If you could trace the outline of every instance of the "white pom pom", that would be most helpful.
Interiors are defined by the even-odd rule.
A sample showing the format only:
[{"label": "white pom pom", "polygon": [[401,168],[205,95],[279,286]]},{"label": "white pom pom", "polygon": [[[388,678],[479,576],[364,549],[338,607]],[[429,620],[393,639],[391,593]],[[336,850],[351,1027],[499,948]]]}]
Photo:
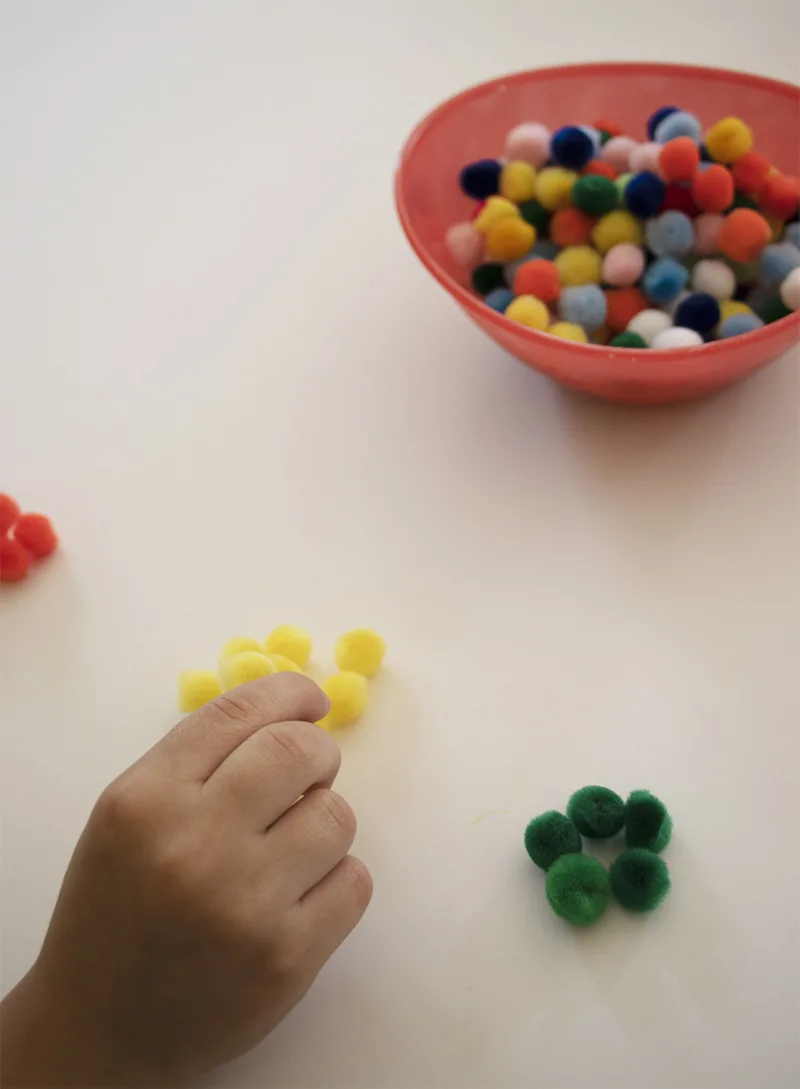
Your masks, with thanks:
[{"label": "white pom pom", "polygon": [[786,278],[783,282],[780,289],[780,296],[785,306],[794,311],[800,310],[800,267],[793,270]]},{"label": "white pom pom", "polygon": [[655,336],[650,347],[655,350],[676,349],[697,346],[704,344],[701,334],[692,329],[681,327],[672,327],[662,331]]},{"label": "white pom pom", "polygon": [[732,299],[736,289],[736,279],[733,270],[721,260],[704,259],[698,262],[695,266],[692,273],[692,285],[695,291],[708,294],[720,301]]},{"label": "white pom pom", "polygon": [[637,333],[651,346],[654,339],[661,332],[672,327],[672,318],[662,310],[648,309],[642,311],[633,318],[627,327],[627,331]]}]

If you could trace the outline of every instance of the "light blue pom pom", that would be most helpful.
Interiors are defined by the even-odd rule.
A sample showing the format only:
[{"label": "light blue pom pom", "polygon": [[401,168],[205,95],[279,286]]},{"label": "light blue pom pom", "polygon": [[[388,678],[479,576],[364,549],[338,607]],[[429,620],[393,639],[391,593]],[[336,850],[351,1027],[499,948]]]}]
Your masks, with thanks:
[{"label": "light blue pom pom", "polygon": [[483,301],[493,309],[503,314],[515,297],[513,291],[507,288],[497,288],[486,295]]},{"label": "light blue pom pom", "polygon": [[658,257],[671,257],[680,258],[689,253],[692,248],[694,239],[692,222],[688,216],[679,211],[667,211],[647,222],[645,235],[648,248]]},{"label": "light blue pom pom", "polygon": [[589,333],[597,331],[604,325],[607,314],[607,303],[603,291],[596,285],[586,285],[575,287],[568,287],[562,291],[559,301],[559,311],[563,320],[582,326]]},{"label": "light blue pom pom", "polygon": [[675,259],[667,257],[658,259],[648,267],[642,280],[642,287],[649,300],[661,306],[665,306],[677,298],[686,285],[689,279],[689,271]]},{"label": "light blue pom pom", "polygon": [[750,332],[763,327],[764,323],[759,316],[747,314],[734,314],[721,323],[718,332],[719,339],[725,339],[745,333]]},{"label": "light blue pom pom", "polygon": [[657,143],[664,144],[678,137],[688,136],[697,143],[701,143],[702,133],[702,127],[700,121],[692,115],[683,111],[678,111],[666,117],[656,128],[654,138]]},{"label": "light blue pom pom", "polygon": [[759,264],[758,282],[764,286],[773,287],[780,285],[783,281],[795,268],[800,267],[800,249],[789,243],[784,242],[778,244],[768,245],[762,253]]},{"label": "light blue pom pom", "polygon": [[785,230],[782,241],[795,246],[800,250],[800,222],[796,221],[788,224]]}]

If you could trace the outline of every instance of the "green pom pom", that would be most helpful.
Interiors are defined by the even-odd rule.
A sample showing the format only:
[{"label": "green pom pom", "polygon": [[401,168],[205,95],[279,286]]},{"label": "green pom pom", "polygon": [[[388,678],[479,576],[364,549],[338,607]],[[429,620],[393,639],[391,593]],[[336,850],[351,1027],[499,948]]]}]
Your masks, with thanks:
[{"label": "green pom pom", "polygon": [[670,889],[670,880],[668,868],[660,856],[644,848],[631,848],[619,855],[612,864],[610,872],[610,882],[614,893],[621,905],[631,911],[643,913],[652,911],[664,900]]},{"label": "green pom pom", "polygon": [[610,347],[635,348],[641,349],[649,346],[642,336],[634,332],[628,332],[626,331],[613,338],[610,342]]},{"label": "green pom pom", "polygon": [[754,210],[758,210],[758,204],[753,198],[737,191],[734,197],[733,203],[728,211],[731,211],[737,208],[745,208]]},{"label": "green pom pom", "polygon": [[547,874],[546,891],[547,898],[553,910],[559,917],[576,926],[589,926],[596,922],[606,909],[610,898],[610,887],[609,876],[602,864],[590,856],[578,853],[563,855],[553,863]]},{"label": "green pom pom", "polygon": [[672,831],[672,821],[664,803],[645,789],[631,792],[626,804],[625,815],[625,835],[626,843],[629,848],[645,848],[658,854],[668,845]]},{"label": "green pom pom", "polygon": [[522,218],[536,229],[538,239],[546,238],[548,232],[551,215],[537,200],[530,200],[520,203],[519,210]]},{"label": "green pom pom", "polygon": [[619,207],[619,194],[614,181],[601,175],[586,175],[579,178],[575,183],[572,190],[572,200],[574,205],[589,215],[601,216]]},{"label": "green pom pom", "polygon": [[567,808],[567,814],[582,834],[588,838],[607,838],[616,834],[623,827],[625,815],[625,804],[622,798],[610,789],[599,786],[587,786],[574,793],[570,799]]},{"label": "green pom pom", "polygon": [[604,146],[612,137],[612,133],[603,129],[597,131],[599,131],[601,142],[601,146]]},{"label": "green pom pom", "polygon": [[548,870],[558,858],[566,854],[582,852],[582,842],[580,834],[574,824],[566,816],[552,809],[531,820],[525,831],[524,838],[525,848],[532,861],[543,870]]},{"label": "green pom pom", "polygon": [[485,296],[498,287],[506,287],[503,275],[503,264],[498,262],[487,262],[476,267],[472,273],[472,284],[475,291],[481,296]]},{"label": "green pom pom", "polygon": [[759,308],[759,314],[766,325],[770,324],[783,318],[790,315],[792,311],[784,305],[783,301],[779,297],[775,297],[766,301],[763,306]]}]

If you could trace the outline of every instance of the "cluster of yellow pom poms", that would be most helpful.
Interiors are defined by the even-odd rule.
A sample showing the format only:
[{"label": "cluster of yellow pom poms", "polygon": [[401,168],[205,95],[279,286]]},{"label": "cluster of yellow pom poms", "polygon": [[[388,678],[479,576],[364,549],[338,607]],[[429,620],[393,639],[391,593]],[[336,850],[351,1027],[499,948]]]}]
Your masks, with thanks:
[{"label": "cluster of yellow pom poms", "polygon": [[[179,709],[184,713],[192,713],[221,694],[248,682],[276,673],[288,671],[305,673],[312,653],[312,639],[307,631],[295,625],[283,625],[274,629],[262,643],[252,637],[235,637],[225,643],[220,653],[217,671],[191,669],[182,671],[179,677]],[[386,644],[380,635],[371,629],[361,628],[346,632],[336,642],[334,656],[338,671],[325,679],[321,685],[331,703],[330,711],[318,724],[326,729],[348,725],[356,721],[366,709],[368,697],[367,680],[378,672],[386,652]]]}]

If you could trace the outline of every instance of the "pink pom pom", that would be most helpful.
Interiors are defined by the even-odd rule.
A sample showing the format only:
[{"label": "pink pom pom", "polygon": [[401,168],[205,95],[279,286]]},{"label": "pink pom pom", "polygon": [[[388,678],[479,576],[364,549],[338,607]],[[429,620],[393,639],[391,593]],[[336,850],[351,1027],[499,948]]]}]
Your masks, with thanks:
[{"label": "pink pom pom", "polygon": [[654,142],[649,142],[638,145],[631,153],[629,159],[629,170],[635,173],[646,171],[658,174],[660,155],[663,146]]},{"label": "pink pom pom", "polygon": [[483,236],[471,222],[463,222],[451,226],[446,234],[445,241],[447,249],[454,262],[461,268],[468,271],[473,269],[481,260],[483,254],[484,240]]},{"label": "pink pom pom", "polygon": [[641,248],[629,243],[620,243],[610,249],[605,257],[602,268],[602,277],[603,281],[615,287],[625,287],[634,285],[643,274],[645,266],[645,257]]},{"label": "pink pom pom", "polygon": [[725,216],[714,214],[703,214],[694,219],[694,237],[696,253],[706,255],[719,253],[719,237],[725,220]]},{"label": "pink pom pom", "polygon": [[620,136],[609,140],[601,149],[600,158],[609,163],[620,173],[628,172],[630,168],[630,162],[633,151],[639,147],[639,143],[630,137]]},{"label": "pink pom pom", "polygon": [[508,161],[524,161],[537,168],[543,165],[549,157],[551,135],[549,131],[544,125],[534,122],[527,122],[516,126],[507,134],[504,156]]}]

